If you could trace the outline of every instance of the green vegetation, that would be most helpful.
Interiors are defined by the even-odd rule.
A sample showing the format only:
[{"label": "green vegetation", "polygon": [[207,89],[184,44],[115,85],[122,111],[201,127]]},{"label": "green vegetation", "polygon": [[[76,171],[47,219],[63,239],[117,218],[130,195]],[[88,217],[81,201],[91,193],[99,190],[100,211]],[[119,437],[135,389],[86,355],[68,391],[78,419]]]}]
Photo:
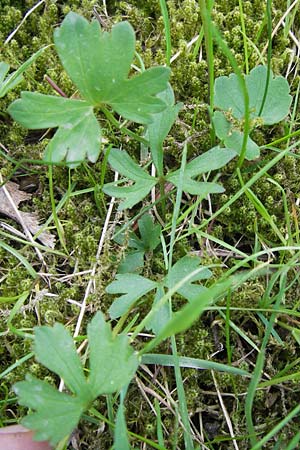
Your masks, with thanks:
[{"label": "green vegetation", "polygon": [[[11,181],[36,180],[32,198],[20,203],[20,213],[37,211],[43,228],[33,237],[22,221],[19,227],[9,214],[0,230],[1,290],[1,426],[19,422],[34,430],[36,440],[48,439],[57,449],[104,449],[127,450],[135,448],[177,449],[297,449],[299,444],[299,255],[299,195],[298,112],[299,78],[294,48],[299,2],[196,0],[103,3],[71,0],[62,4],[49,0],[39,4],[28,0],[24,6],[2,2],[5,21],[0,25],[0,37],[4,43],[0,66],[1,128],[1,185],[8,188]],[[57,238],[54,249],[38,239],[45,229]]]}]

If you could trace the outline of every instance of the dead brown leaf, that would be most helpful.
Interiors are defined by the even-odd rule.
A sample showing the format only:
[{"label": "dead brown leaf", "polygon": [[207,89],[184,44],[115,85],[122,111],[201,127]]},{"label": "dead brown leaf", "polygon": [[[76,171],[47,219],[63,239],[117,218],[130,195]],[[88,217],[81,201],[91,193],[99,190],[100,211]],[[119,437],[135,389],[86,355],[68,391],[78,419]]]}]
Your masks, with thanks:
[{"label": "dead brown leaf", "polygon": [[[40,231],[41,227],[39,224],[39,218],[35,212],[32,213],[20,211],[18,207],[20,203],[27,200],[31,198],[32,194],[24,192],[20,190],[18,184],[10,181],[5,183],[5,188],[3,187],[0,188],[0,213],[14,220],[24,226],[24,224],[33,236]],[[44,231],[38,235],[38,239],[42,244],[50,248],[54,248],[55,242],[55,238],[50,232]],[[6,191],[8,192],[9,196],[7,195]],[[10,200],[9,195],[11,198]]]}]

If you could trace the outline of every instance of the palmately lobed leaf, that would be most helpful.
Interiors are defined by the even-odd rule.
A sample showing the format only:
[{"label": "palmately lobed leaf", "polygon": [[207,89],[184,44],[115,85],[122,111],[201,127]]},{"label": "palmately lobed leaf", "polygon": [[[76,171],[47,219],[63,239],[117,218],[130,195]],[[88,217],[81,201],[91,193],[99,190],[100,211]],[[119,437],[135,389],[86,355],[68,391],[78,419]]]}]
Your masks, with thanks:
[{"label": "palmately lobed leaf", "polygon": [[129,73],[135,50],[135,36],[134,31],[130,24],[125,21],[114,25],[110,32],[102,31],[98,21],[89,22],[81,16],[71,11],[64,20],[60,28],[55,31],[54,36],[55,45],[63,65],[72,80],[79,90],[83,98],[87,100],[92,106],[99,106],[103,104],[109,104],[118,113],[128,119],[141,123],[151,123],[151,115],[161,111],[165,108],[165,103],[154,95],[166,89],[170,73],[169,67],[154,67],[128,79]]},{"label": "palmately lobed leaf", "polygon": [[70,334],[61,324],[56,324],[52,327],[44,326],[35,328],[35,353],[38,361],[64,379],[66,385],[76,395],[70,395],[59,391],[49,384],[28,374],[25,381],[18,382],[14,385],[14,389],[19,399],[20,404],[26,406],[34,411],[22,420],[22,424],[35,432],[34,438],[41,441],[48,440],[53,446],[69,435],[77,425],[82,414],[99,395],[116,392],[129,384],[139,364],[138,358],[129,344],[127,336],[123,334],[114,336],[109,325],[105,321],[103,314],[98,312],[88,326],[88,335],[90,350],[90,378],[86,380],[81,362]]},{"label": "palmately lobed leaf", "polygon": [[17,382],[14,386],[14,392],[18,395],[20,404],[36,411],[29,414],[22,420],[22,424],[29,429],[35,431],[34,439],[38,441],[48,440],[54,446],[62,439],[70,434],[76,426],[81,416],[88,404],[83,398],[73,397],[59,391],[49,384],[36,378],[31,375],[26,375],[26,381]]},{"label": "palmately lobed leaf", "polygon": [[124,334],[116,336],[113,335],[110,325],[106,322],[102,313],[98,312],[88,326],[88,335],[90,350],[90,371],[89,384],[95,398],[100,395],[112,393],[118,391],[129,383],[133,377],[139,364],[138,358],[129,344],[128,337]]},{"label": "palmately lobed leaf", "polygon": [[117,274],[115,280],[106,287],[106,292],[110,294],[124,294],[116,298],[109,309],[109,314],[112,319],[117,318],[121,316],[126,313],[137,300],[150,291],[156,288],[157,283],[139,275],[131,273],[126,274]]},{"label": "palmately lobed leaf", "polygon": [[[122,22],[113,26],[110,32],[102,31],[98,21],[88,22],[85,18],[71,11],[63,21],[61,26],[54,32],[54,42],[63,66],[79,91],[83,100],[69,99],[27,92],[23,92],[20,99],[11,104],[8,111],[15,120],[25,127],[32,129],[60,127],[45,151],[45,160],[55,163],[65,160],[70,167],[76,167],[87,157],[92,162],[96,161],[100,153],[101,135],[101,128],[94,114],[94,107],[103,107],[108,105],[125,118],[140,123],[147,124],[152,122],[154,114],[163,111],[166,107],[166,103],[155,95],[167,88],[170,73],[170,69],[165,67],[154,67],[130,78],[128,76],[134,56],[135,48],[135,36],[134,31],[128,22]],[[8,67],[3,63],[0,67],[0,77],[4,78]]]},{"label": "palmately lobed leaf", "polygon": [[[263,103],[264,94],[266,86],[268,67],[260,65],[251,70],[249,74],[245,76],[245,79],[249,97],[249,106],[251,119],[262,117],[264,125],[271,125],[279,122],[288,114],[292,99],[289,93],[289,85],[286,79],[281,76],[274,76],[271,70],[270,77],[265,101],[261,114],[260,110]],[[237,75],[231,74],[228,76],[222,76],[216,79],[214,88],[215,92],[214,102],[216,107],[226,111],[230,111],[234,117],[240,120],[244,118],[245,113],[244,96]]]},{"label": "palmately lobed leaf", "polygon": [[135,47],[135,39],[134,30],[128,22],[122,22],[113,26],[111,32],[101,31],[100,23],[96,20],[89,22],[81,16],[71,11],[63,21],[61,26],[54,33],[54,41],[59,56],[65,69],[74,83],[78,88],[82,96],[91,104],[96,105],[103,102],[108,102],[117,85],[125,79],[128,75],[134,55]]}]

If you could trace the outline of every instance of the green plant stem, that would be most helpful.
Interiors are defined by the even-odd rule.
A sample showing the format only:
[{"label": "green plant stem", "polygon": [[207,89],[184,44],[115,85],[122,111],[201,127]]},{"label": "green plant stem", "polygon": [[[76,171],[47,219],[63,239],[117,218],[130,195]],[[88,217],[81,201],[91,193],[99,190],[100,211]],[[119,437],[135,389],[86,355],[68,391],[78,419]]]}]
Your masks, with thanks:
[{"label": "green plant stem", "polygon": [[165,35],[166,45],[166,62],[167,66],[170,66],[171,55],[171,51],[172,47],[171,40],[170,23],[168,11],[166,1],[164,0],[159,0],[161,11],[163,18]]},{"label": "green plant stem", "polygon": [[55,200],[54,196],[53,179],[53,166],[49,165],[48,171],[49,181],[49,191],[50,199],[52,210],[53,219],[56,226],[56,227],[60,242],[63,248],[66,252],[68,255],[68,251],[67,249],[63,231],[62,227],[57,214]]},{"label": "green plant stem", "polygon": [[[182,377],[178,357],[176,339],[174,335],[171,335],[171,342],[172,352],[174,359],[174,367],[176,382],[178,397],[180,414],[184,428],[184,432],[185,450],[193,450],[194,448],[186,400]],[[184,178],[184,173],[186,164],[187,152],[187,144],[185,141],[182,158],[180,173],[179,183],[176,195],[176,199],[172,218],[172,222],[170,242],[168,264],[168,274],[171,271],[173,259],[173,250],[175,241],[177,221],[180,211],[180,207],[182,196],[182,189]],[[172,317],[172,300],[170,296],[169,301],[169,306],[170,314]]]},{"label": "green plant stem", "polygon": [[208,1],[209,4],[207,8],[205,0],[199,0],[200,9],[203,26],[207,58],[209,78],[209,113],[211,121],[211,145],[214,146],[215,144],[215,133],[214,126],[212,120],[214,105],[214,61],[213,44],[213,40],[211,16],[211,11],[214,1]]},{"label": "green plant stem", "polygon": [[259,112],[259,116],[261,115],[264,107],[267,95],[270,79],[271,67],[272,45],[272,28],[271,7],[271,0],[267,0],[267,6],[266,11],[267,17],[268,39],[268,43],[267,64],[268,68],[265,86],[264,93],[261,106]]},{"label": "green plant stem", "polygon": [[243,4],[242,0],[239,0],[240,17],[242,33],[243,37],[244,54],[245,64],[245,73],[248,74],[249,72],[249,58],[248,51],[247,38],[245,25],[243,9]]}]

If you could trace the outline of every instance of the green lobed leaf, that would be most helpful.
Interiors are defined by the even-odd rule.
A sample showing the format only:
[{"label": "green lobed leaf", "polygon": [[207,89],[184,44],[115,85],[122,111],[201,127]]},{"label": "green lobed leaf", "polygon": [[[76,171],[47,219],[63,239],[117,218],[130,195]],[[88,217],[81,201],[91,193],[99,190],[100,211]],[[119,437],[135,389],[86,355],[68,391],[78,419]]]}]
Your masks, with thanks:
[{"label": "green lobed leaf", "polygon": [[43,326],[39,327],[35,327],[35,341],[34,350],[38,361],[50,370],[54,372],[62,378],[69,389],[78,395],[85,395],[90,396],[90,393],[87,388],[86,381],[80,359],[78,355],[72,338],[70,334],[63,325],[56,323],[53,327]]},{"label": "green lobed leaf", "polygon": [[139,273],[142,269],[144,265],[144,251],[138,250],[132,250],[125,254],[125,255],[120,264],[118,268],[118,273],[120,274],[131,273]]},{"label": "green lobed leaf", "polygon": [[117,149],[111,149],[108,160],[113,169],[132,180],[136,182],[129,186],[119,186],[114,183],[108,183],[103,186],[103,191],[110,196],[120,198],[125,198],[126,200],[119,205],[119,210],[121,210],[132,207],[143,199],[151,190],[153,186],[155,186],[157,179],[151,176],[136,163],[133,160],[126,151],[122,151]]},{"label": "green lobed leaf", "polygon": [[141,276],[136,274],[131,273],[129,274],[117,274],[115,280],[106,287],[106,292],[110,294],[123,294],[114,301],[109,309],[110,318],[114,319],[119,317],[126,313],[137,300],[150,291],[154,289],[157,285],[157,283]]},{"label": "green lobed leaf", "polygon": [[90,371],[89,382],[92,391],[95,398],[103,394],[109,394],[118,391],[124,386],[129,384],[135,373],[139,364],[138,358],[129,344],[128,337],[124,334],[114,336],[112,332],[109,324],[105,322],[104,315],[99,311],[88,326],[88,335],[90,350]]},{"label": "green lobed leaf", "polygon": [[[192,179],[194,177],[209,171],[218,169],[224,166],[232,159],[236,156],[236,152],[234,150],[226,148],[221,148],[216,146],[191,161],[186,165],[183,184],[183,190],[192,194],[193,195],[200,195],[204,197],[211,193],[219,193],[224,192],[223,187],[216,183],[204,182],[198,182]],[[178,187],[180,180],[180,168],[166,176],[166,179]]]},{"label": "green lobed leaf", "polygon": [[161,226],[158,224],[154,224],[152,217],[148,214],[144,214],[138,221],[139,233],[140,231],[142,245],[145,252],[153,251],[160,243]]},{"label": "green lobed leaf", "polygon": [[[224,144],[231,149],[235,150],[238,154],[240,154],[242,149],[243,139],[244,137],[242,132],[235,130],[233,130],[224,140]],[[249,136],[247,140],[245,158],[248,160],[253,160],[259,157],[260,155],[260,149],[258,145],[257,145]]]},{"label": "green lobed leaf", "polygon": [[70,11],[64,20],[60,28],[54,32],[54,42],[63,65],[74,83],[78,88],[82,96],[92,105],[110,104],[114,110],[126,118],[142,123],[151,123],[151,115],[165,109],[165,103],[154,95],[165,89],[170,75],[170,69],[163,67],[158,67],[150,69],[129,79],[127,78],[129,73],[135,50],[135,38],[134,31],[128,22],[122,22],[113,26],[111,32],[102,31],[98,21],[94,20],[90,24],[86,19]]},{"label": "green lobed leaf", "polygon": [[[171,313],[170,308],[168,303],[164,303],[158,310],[149,321],[147,324],[147,329],[150,330],[156,334],[156,335],[160,333],[160,332],[165,326],[169,321],[171,317]],[[165,294],[164,288],[160,284],[157,288],[153,303],[153,307],[158,303]]]},{"label": "green lobed leaf", "polygon": [[90,376],[87,382],[84,375],[82,366],[71,336],[61,324],[56,324],[52,327],[43,326],[35,328],[35,353],[38,361],[64,379],[65,383],[76,396],[72,396],[58,391],[52,386],[30,375],[26,375],[26,380],[15,384],[14,389],[19,398],[19,403],[30,408],[35,411],[24,418],[22,422],[24,426],[35,431],[34,439],[39,440],[48,440],[52,445],[56,445],[60,440],[68,436],[76,426],[82,414],[89,406],[92,401],[101,394],[114,393],[130,382],[139,364],[138,358],[130,346],[126,335],[113,336],[110,325],[105,322],[103,314],[98,312],[88,326],[88,335],[90,350]]},{"label": "green lobed leaf", "polygon": [[[243,139],[244,137],[242,132],[234,128],[231,124],[226,118],[224,113],[220,111],[215,111],[212,119],[214,124],[217,136],[223,141],[226,146],[233,150],[238,154],[240,154],[242,149]],[[247,160],[252,160],[258,158],[260,154],[260,150],[257,144],[249,137],[248,137],[245,156]]]},{"label": "green lobed leaf", "polygon": [[[261,117],[265,125],[271,125],[279,122],[288,114],[292,99],[289,93],[289,85],[286,79],[281,76],[274,76],[271,70],[267,94],[262,112],[259,116],[260,109],[263,101],[268,70],[267,66],[260,65],[251,70],[249,74],[245,76],[246,85],[248,90],[249,97],[250,119]],[[234,73],[230,75],[220,77],[215,80],[215,94],[214,98],[215,106],[225,111],[230,111],[235,118],[239,119],[243,119],[245,111],[243,94],[239,83],[238,78]]]},{"label": "green lobed leaf", "polygon": [[73,397],[59,391],[49,384],[34,377],[28,374],[25,381],[18,382],[14,386],[14,391],[18,396],[20,404],[37,411],[26,416],[21,423],[27,428],[35,431],[34,439],[38,441],[48,441],[54,446],[65,437],[71,434],[78,422],[87,405],[83,398]]},{"label": "green lobed leaf", "polygon": [[70,167],[75,167],[83,161],[86,155],[91,162],[95,162],[99,156],[101,141],[101,130],[99,124],[94,115],[92,106],[85,101],[64,98],[60,97],[28,92],[22,92],[21,97],[9,106],[8,111],[15,120],[27,128],[36,129],[52,127],[59,127],[53,138],[45,149],[44,157],[46,161],[59,162],[65,158]]},{"label": "green lobed leaf", "polygon": [[[75,168],[87,156],[91,162],[95,162],[99,155],[101,138],[101,129],[93,114],[93,107],[98,106],[109,105],[118,113],[128,119],[143,123],[151,123],[153,114],[160,112],[166,107],[165,102],[155,95],[166,89],[171,69],[164,67],[155,67],[133,77],[128,78],[135,49],[135,34],[129,22],[122,22],[113,26],[111,32],[102,31],[98,21],[94,20],[90,23],[78,14],[70,12],[54,34],[55,45],[63,65],[84,99],[80,100],[68,99],[34,93],[22,93],[21,99],[12,103],[8,110],[14,119],[27,128],[35,129],[53,127],[60,127],[46,150],[45,155],[46,160],[57,163],[65,158],[68,165]],[[0,68],[0,76],[4,77],[7,72],[7,66],[4,62]]]},{"label": "green lobed leaf", "polygon": [[205,288],[201,285],[193,284],[193,282],[203,280],[211,277],[212,273],[209,269],[200,266],[200,258],[196,256],[185,255],[174,264],[171,269],[165,280],[165,284],[169,289],[177,284],[189,274],[193,272],[198,269],[203,269],[187,282],[177,292],[189,301],[192,302],[198,299]]}]

